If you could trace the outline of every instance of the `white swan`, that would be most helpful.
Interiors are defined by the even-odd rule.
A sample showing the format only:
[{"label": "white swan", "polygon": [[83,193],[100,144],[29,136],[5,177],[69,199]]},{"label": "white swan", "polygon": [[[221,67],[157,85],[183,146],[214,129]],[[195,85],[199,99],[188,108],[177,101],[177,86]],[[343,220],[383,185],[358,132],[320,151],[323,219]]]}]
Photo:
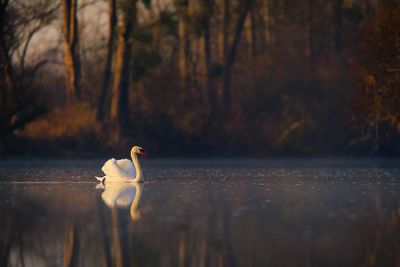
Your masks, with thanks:
[{"label": "white swan", "polygon": [[142,148],[138,146],[134,146],[131,150],[131,156],[132,160],[125,159],[117,160],[113,158],[109,160],[103,165],[102,170],[106,176],[100,177],[96,177],[97,180],[101,182],[143,182],[143,176],[140,164],[137,155],[146,156],[145,152]]},{"label": "white swan", "polygon": [[101,196],[102,196],[103,202],[110,208],[125,208],[131,205],[130,210],[130,214],[133,221],[136,221],[141,218],[142,212],[139,208],[139,206],[144,186],[143,183],[106,183],[104,186],[104,190]]}]

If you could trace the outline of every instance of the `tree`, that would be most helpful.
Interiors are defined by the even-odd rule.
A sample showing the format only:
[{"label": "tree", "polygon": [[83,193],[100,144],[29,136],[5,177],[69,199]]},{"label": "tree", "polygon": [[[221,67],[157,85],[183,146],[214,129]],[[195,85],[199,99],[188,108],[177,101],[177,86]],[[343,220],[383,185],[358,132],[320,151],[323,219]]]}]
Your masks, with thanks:
[{"label": "tree", "polygon": [[130,41],[131,33],[136,22],[136,13],[137,11],[136,6],[137,0],[130,0],[126,2],[122,12],[121,19],[118,26],[116,40],[116,48],[114,60],[113,79],[110,104],[109,121],[110,124],[118,128],[126,121],[129,97],[128,93],[129,79],[129,63],[131,55],[131,48]]},{"label": "tree", "polygon": [[14,73],[12,63],[12,48],[17,41],[15,30],[16,27],[15,20],[10,19],[15,11],[11,5],[9,4],[9,0],[1,0],[0,3],[0,62],[1,79],[0,82],[0,97],[2,101],[2,105],[6,104],[8,95],[14,90]]},{"label": "tree", "polygon": [[225,61],[225,65],[223,81],[223,101],[224,111],[226,115],[230,113],[231,109],[231,76],[232,68],[235,62],[237,54],[237,51],[241,37],[242,31],[247,15],[250,11],[251,5],[252,0],[240,0],[238,7],[238,11],[239,17],[235,28],[233,40],[229,48],[228,54],[226,56]]},{"label": "tree", "polygon": [[77,18],[78,4],[78,0],[62,0],[63,24],[63,32],[64,50],[65,66],[66,88],[67,101],[70,102],[80,99],[81,95],[80,86],[80,70],[79,47],[79,43],[78,22]]},{"label": "tree", "polygon": [[335,0],[335,7],[334,5],[335,11],[335,22],[334,20],[335,26],[335,36],[334,40],[335,46],[335,50],[336,52],[340,52],[342,48],[342,42],[343,22],[343,16],[342,12],[343,4],[343,0]]},{"label": "tree", "polygon": [[354,85],[355,93],[353,108],[353,122],[362,129],[363,135],[360,140],[367,141],[373,141],[375,150],[379,149],[380,145],[389,138],[393,138],[393,131],[395,132],[394,138],[398,138],[400,131],[400,43],[400,18],[398,15],[400,11],[400,4],[396,3],[391,6],[382,10],[376,17],[369,26],[366,34],[360,44],[360,50],[357,54],[355,63],[356,77]]},{"label": "tree", "polygon": [[189,72],[191,61],[191,46],[189,30],[189,15],[188,11],[189,7],[189,0],[177,0],[178,14],[178,27],[179,49],[179,71],[181,83],[182,87],[187,87],[190,83],[190,70]]},{"label": "tree", "polygon": [[116,6],[116,0],[108,0],[109,5],[108,9],[109,19],[109,23],[106,59],[103,76],[103,80],[101,93],[98,104],[97,110],[97,114],[96,116],[98,121],[103,121],[110,100],[110,89],[112,73],[112,67],[113,57],[115,46],[115,35],[117,19]]},{"label": "tree", "polygon": [[203,31],[204,36],[203,41],[204,42],[203,46],[204,50],[203,55],[204,55],[206,87],[206,92],[208,101],[208,105],[210,110],[212,114],[215,114],[217,107],[217,97],[215,89],[214,77],[212,77],[212,71],[213,65],[211,41],[211,20],[213,13],[215,4],[213,0],[202,0],[201,5],[201,23]]},{"label": "tree", "polygon": [[24,1],[18,1],[0,0],[0,108],[0,136],[4,136],[23,126],[45,112],[46,108],[39,101],[40,92],[34,91],[36,72],[47,63],[47,59],[42,60],[35,62],[26,63],[26,56],[31,44],[32,38],[44,27],[54,21],[59,6],[51,1],[32,1],[28,3]]}]

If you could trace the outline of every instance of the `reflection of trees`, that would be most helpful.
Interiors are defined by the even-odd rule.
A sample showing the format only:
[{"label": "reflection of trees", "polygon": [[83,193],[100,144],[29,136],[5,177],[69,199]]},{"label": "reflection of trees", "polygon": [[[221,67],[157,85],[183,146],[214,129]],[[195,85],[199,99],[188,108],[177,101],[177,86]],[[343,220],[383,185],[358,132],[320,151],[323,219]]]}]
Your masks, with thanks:
[{"label": "reflection of trees", "polygon": [[371,220],[373,227],[371,230],[366,243],[365,244],[365,255],[363,260],[359,266],[396,266],[400,261],[400,257],[397,252],[400,244],[398,238],[400,234],[400,208],[398,207],[389,213],[385,213],[380,194],[375,192],[375,201],[376,205],[371,215],[374,216],[375,220]]},{"label": "reflection of trees", "polygon": [[[158,253],[152,249],[136,235],[130,234],[129,220],[123,210],[122,210],[115,207],[110,210],[108,216],[105,217],[110,219],[109,226],[105,225],[106,227],[101,229],[103,237],[103,243],[106,266],[114,266],[118,267],[127,266],[159,266],[159,260]],[[108,212],[107,210],[102,210],[103,215],[104,217],[104,212]]]},{"label": "reflection of trees", "polygon": [[[240,209],[248,204],[254,207],[265,197],[265,191],[254,186],[237,187],[224,184],[228,192],[217,196],[209,195],[212,187],[204,186],[199,195],[191,194],[194,185],[173,186],[170,193],[163,193],[163,199],[154,193],[163,188],[149,184],[150,191],[145,198],[145,204],[154,206],[140,220],[134,221],[130,218],[129,206],[124,208],[108,208],[97,194],[97,208],[93,209],[95,197],[87,198],[87,189],[69,194],[72,197],[91,204],[82,213],[74,212],[74,202],[65,201],[61,207],[54,208],[46,199],[38,200],[24,194],[22,190],[14,190],[7,194],[0,193],[0,202],[11,200],[10,208],[0,208],[0,266],[34,266],[38,261],[47,266],[56,264],[67,266],[142,266],[187,267],[270,266],[327,266],[329,262],[339,266],[395,266],[400,259],[397,250],[400,246],[400,218],[399,203],[375,186],[363,188],[367,193],[357,199],[354,205],[340,202],[354,196],[360,186],[350,187],[343,191],[327,190],[320,184],[321,191],[314,191],[304,194],[293,185],[282,183],[271,188],[277,195],[271,197],[273,203],[263,210]],[[332,221],[325,216],[328,210],[333,208],[338,217]],[[176,206],[169,204],[165,199],[176,201],[181,212],[174,213]],[[170,221],[159,221],[160,216],[175,214]],[[45,226],[38,224],[42,215],[47,219]],[[249,191],[253,194],[250,199],[255,203],[247,203]],[[350,186],[345,182],[337,187]],[[325,203],[324,208],[320,208],[319,203]],[[357,215],[349,219],[350,214]],[[42,195],[40,190],[36,195]]]},{"label": "reflection of trees", "polygon": [[[158,255],[155,251],[148,247],[148,245],[135,235],[131,234],[131,227],[135,227],[135,224],[140,218],[139,204],[141,199],[143,188],[143,184],[106,184],[102,196],[101,204],[99,204],[98,211],[101,227],[101,232],[105,257],[106,266],[158,266]],[[127,215],[128,208],[130,216]],[[105,205],[108,207],[106,210]]]},{"label": "reflection of trees", "polygon": [[[17,253],[21,266],[25,266],[25,248],[31,244],[25,244],[25,240],[24,237],[26,233],[31,231],[37,226],[37,217],[45,214],[45,210],[34,202],[25,198],[23,190],[17,190],[14,192],[7,192],[5,189],[0,192],[0,203],[5,203],[5,200],[10,201],[9,205],[1,207],[0,212],[0,266],[8,266],[10,259],[12,249],[14,248]],[[29,206],[29,210],[25,208]]]},{"label": "reflection of trees", "polygon": [[77,225],[72,223],[68,223],[66,230],[66,236],[64,249],[64,253],[63,257],[64,267],[69,267],[76,266],[78,262],[77,262],[79,255],[79,237]]}]

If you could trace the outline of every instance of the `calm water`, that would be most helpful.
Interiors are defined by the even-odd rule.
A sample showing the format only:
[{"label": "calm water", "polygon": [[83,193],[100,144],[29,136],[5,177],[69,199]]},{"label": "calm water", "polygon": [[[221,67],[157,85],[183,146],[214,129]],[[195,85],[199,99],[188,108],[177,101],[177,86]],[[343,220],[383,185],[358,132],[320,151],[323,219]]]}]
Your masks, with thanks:
[{"label": "calm water", "polygon": [[270,160],[219,160],[213,161],[197,160],[147,160],[142,163],[146,182],[140,185],[108,185],[104,187],[95,183],[94,176],[100,174],[101,161],[44,160],[28,161],[0,161],[0,266],[169,266],[173,267],[256,266],[400,266],[400,165],[395,161],[360,160],[356,161]]}]

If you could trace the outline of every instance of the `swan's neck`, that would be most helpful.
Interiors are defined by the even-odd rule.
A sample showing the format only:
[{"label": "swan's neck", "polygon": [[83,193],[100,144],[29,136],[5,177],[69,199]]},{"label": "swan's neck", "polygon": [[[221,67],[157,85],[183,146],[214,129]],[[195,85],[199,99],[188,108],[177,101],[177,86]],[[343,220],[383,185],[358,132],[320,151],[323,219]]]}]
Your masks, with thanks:
[{"label": "swan's neck", "polygon": [[132,153],[131,157],[135,168],[136,174],[136,178],[135,176],[134,182],[139,182],[143,181],[143,177],[141,167],[137,156],[136,153]]}]

